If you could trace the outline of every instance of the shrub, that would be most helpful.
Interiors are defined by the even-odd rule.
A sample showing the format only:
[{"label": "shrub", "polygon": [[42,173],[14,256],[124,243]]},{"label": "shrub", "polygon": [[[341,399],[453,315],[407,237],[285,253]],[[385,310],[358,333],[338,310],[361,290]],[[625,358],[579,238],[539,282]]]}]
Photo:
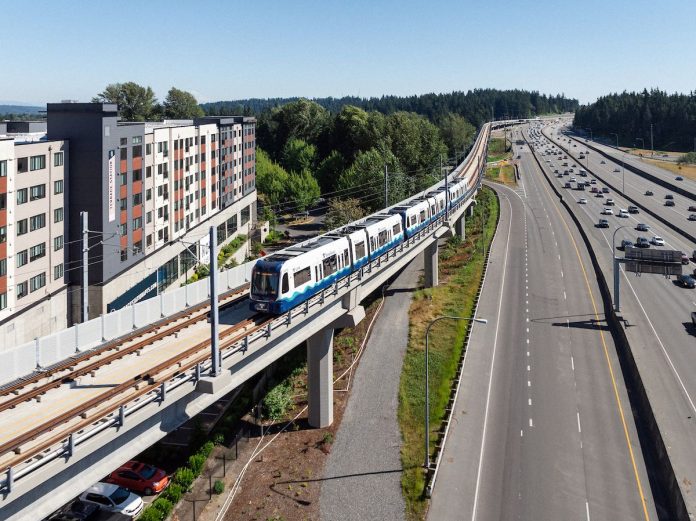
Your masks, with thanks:
[{"label": "shrub", "polygon": [[225,438],[223,434],[219,433],[214,436],[213,443],[216,445],[223,445],[225,441]]},{"label": "shrub", "polygon": [[220,494],[224,491],[224,484],[221,480],[217,480],[214,482],[213,491],[214,493],[219,495]]},{"label": "shrub", "polygon": [[183,491],[181,486],[175,483],[171,483],[167,489],[163,493],[161,497],[169,500],[173,504],[177,504],[180,500],[183,494]]},{"label": "shrub", "polygon": [[202,454],[198,453],[193,455],[188,458],[187,464],[190,469],[193,473],[195,477],[196,476],[200,475],[206,460],[206,457]]},{"label": "shrub", "polygon": [[263,400],[263,408],[265,416],[270,419],[275,421],[281,419],[291,407],[293,403],[291,393],[291,388],[287,382],[282,382],[271,389]]},{"label": "shrub", "polygon": [[175,472],[174,479],[174,483],[179,485],[183,491],[188,491],[193,483],[195,476],[194,472],[190,468],[182,467]]},{"label": "shrub", "polygon": [[161,511],[160,511],[152,506],[148,506],[150,507],[145,508],[142,513],[138,519],[140,521],[162,521],[164,518]]},{"label": "shrub", "polygon": [[203,455],[207,460],[207,458],[211,453],[214,448],[215,444],[211,441],[208,441],[202,445],[198,452],[198,454]]},{"label": "shrub", "polygon": [[162,513],[162,518],[160,519],[165,519],[171,512],[173,508],[173,504],[169,500],[160,497],[152,503],[152,507]]},{"label": "shrub", "polygon": [[322,443],[325,444],[332,444],[334,440],[333,434],[330,432],[326,432],[323,437],[322,439]]}]

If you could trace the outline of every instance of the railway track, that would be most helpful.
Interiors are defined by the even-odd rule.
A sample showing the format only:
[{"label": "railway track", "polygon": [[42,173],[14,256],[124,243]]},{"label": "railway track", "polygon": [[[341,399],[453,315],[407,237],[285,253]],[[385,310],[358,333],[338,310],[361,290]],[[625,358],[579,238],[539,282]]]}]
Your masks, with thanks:
[{"label": "railway track", "polygon": [[[0,459],[13,451],[18,455],[8,462],[2,462],[2,467],[11,467],[26,461],[63,440],[70,435],[98,422],[109,414],[115,412],[121,407],[151,392],[158,390],[162,384],[203,362],[209,358],[210,339],[206,339],[168,359],[117,385],[108,389],[75,407],[47,421],[31,430],[0,445]],[[246,336],[262,328],[275,317],[258,314],[220,332],[220,351],[228,349]],[[77,418],[82,418],[76,423],[70,424],[67,429],[61,430],[30,448],[23,447],[38,438],[56,430]]]},{"label": "railway track", "polygon": [[[206,303],[198,305],[176,314],[150,327],[142,329],[131,335],[116,339],[99,348],[89,352],[86,356],[70,359],[44,372],[38,373],[15,383],[2,390],[2,396],[5,400],[0,401],[0,412],[42,395],[51,390],[84,375],[88,374],[123,357],[136,352],[158,341],[181,331],[202,320],[206,320],[209,307]],[[248,284],[220,297],[221,310],[242,300],[248,288]],[[127,343],[152,333],[154,334],[126,347],[118,348]],[[21,391],[34,384],[40,384],[35,387]],[[115,352],[106,355],[110,350]],[[166,327],[173,323],[173,327]],[[44,383],[38,383],[47,379]]]}]

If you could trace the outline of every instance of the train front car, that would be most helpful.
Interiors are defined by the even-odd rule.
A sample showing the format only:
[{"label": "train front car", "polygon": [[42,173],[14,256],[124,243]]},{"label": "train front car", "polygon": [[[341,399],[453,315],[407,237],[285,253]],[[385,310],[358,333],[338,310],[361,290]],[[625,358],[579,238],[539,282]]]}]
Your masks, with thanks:
[{"label": "train front car", "polygon": [[268,257],[258,260],[252,269],[250,291],[250,309],[254,311],[277,313],[281,274],[282,268],[286,257],[279,255],[272,255]]}]

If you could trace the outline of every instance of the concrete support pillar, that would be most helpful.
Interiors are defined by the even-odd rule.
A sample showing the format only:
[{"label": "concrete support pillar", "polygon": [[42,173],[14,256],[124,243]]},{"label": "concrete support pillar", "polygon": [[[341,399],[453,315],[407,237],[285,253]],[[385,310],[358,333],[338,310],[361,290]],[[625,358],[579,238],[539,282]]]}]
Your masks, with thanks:
[{"label": "concrete support pillar", "polygon": [[459,220],[456,221],[455,226],[455,232],[458,237],[462,240],[466,239],[465,238],[465,215],[462,215]]},{"label": "concrete support pillar", "polygon": [[333,423],[333,328],[324,328],[307,340],[308,383],[308,419],[309,425],[315,428],[327,427]]},{"label": "concrete support pillar", "polygon": [[438,285],[438,241],[436,240],[424,250],[424,267],[425,287],[434,287]]},{"label": "concrete support pillar", "polygon": [[465,215],[468,217],[472,217],[474,212],[474,204],[470,204],[472,205],[468,206],[465,212]]}]

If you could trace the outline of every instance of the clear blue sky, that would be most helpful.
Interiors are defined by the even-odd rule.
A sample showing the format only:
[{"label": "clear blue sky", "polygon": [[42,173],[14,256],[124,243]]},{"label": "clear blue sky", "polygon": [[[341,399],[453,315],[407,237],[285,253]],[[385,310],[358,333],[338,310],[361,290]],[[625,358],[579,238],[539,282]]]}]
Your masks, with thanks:
[{"label": "clear blue sky", "polygon": [[587,103],[608,92],[657,87],[670,92],[696,90],[696,29],[696,0],[588,0],[582,1],[400,0],[279,0],[213,1],[203,0],[35,1],[4,1],[0,7],[0,72],[0,102],[44,103],[64,99],[87,101],[109,83],[131,81],[151,86],[161,100],[172,85],[193,92],[201,102],[252,97],[408,95],[485,87],[534,89],[544,93],[563,93]]}]

